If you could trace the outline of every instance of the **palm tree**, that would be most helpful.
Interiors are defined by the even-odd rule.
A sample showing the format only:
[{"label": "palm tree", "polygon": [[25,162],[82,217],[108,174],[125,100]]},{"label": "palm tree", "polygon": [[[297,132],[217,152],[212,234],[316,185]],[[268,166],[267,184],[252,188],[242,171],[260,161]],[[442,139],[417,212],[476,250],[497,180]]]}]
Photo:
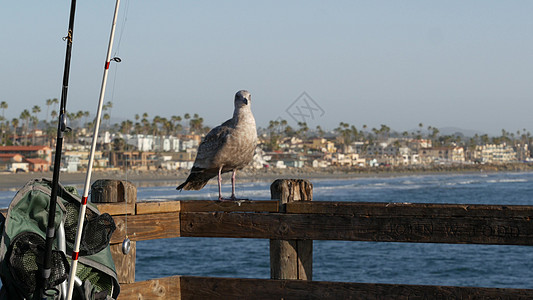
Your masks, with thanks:
[{"label": "palm tree", "polygon": [[316,128],[316,132],[318,133],[318,137],[323,137],[325,133],[325,132],[320,125],[317,125]]},{"label": "palm tree", "polygon": [[204,121],[198,114],[194,114],[194,118],[190,120],[189,124],[190,126],[190,132],[198,134],[202,134],[204,129],[203,122]]},{"label": "palm tree", "polygon": [[[187,124],[188,120],[191,118],[189,113],[185,113],[183,119],[184,119],[186,124]],[[189,126],[188,130],[189,132],[187,133],[190,133],[190,129],[191,130]]]},{"label": "palm tree", "polygon": [[8,103],[4,101],[0,102],[0,109],[2,109],[2,117],[6,118],[5,117],[5,109],[9,108],[8,107]]},{"label": "palm tree", "polygon": [[54,99],[47,99],[46,102],[47,109],[46,116],[46,121],[49,122],[49,110],[51,105],[56,104],[58,103],[58,99],[56,98],[52,98]]},{"label": "palm tree", "polygon": [[82,112],[84,119],[85,117],[85,120],[82,127],[86,128],[89,126],[87,126],[89,115],[90,117],[90,112],[88,111],[83,111],[83,114]]},{"label": "palm tree", "polygon": [[21,114],[19,118],[22,120],[24,120],[23,128],[24,140],[24,145],[27,145],[27,134],[30,119],[31,115],[30,113],[26,108]]},{"label": "palm tree", "polygon": [[35,139],[36,133],[36,129],[39,121],[37,117],[35,116],[31,116],[30,118],[33,125],[34,130],[32,136],[32,145],[36,145]]},{"label": "palm tree", "polygon": [[421,139],[422,137],[422,130],[424,126],[423,123],[419,123],[418,125],[419,129],[417,131],[417,139]]},{"label": "palm tree", "polygon": [[175,132],[178,133],[180,132],[182,127],[181,123],[182,119],[181,116],[177,116],[173,115],[171,118],[172,124],[173,122],[172,127],[173,127]]},{"label": "palm tree", "polygon": [[15,145],[17,138],[17,128],[19,124],[19,119],[15,118],[13,119],[12,119],[11,123],[13,127],[13,142],[12,140],[13,145]]},{"label": "palm tree", "polygon": [[[439,133],[439,129],[435,127],[431,127],[432,132],[430,136],[430,138],[431,140],[436,142],[437,137]],[[429,131],[429,126],[428,129]]]},{"label": "palm tree", "polygon": [[340,122],[338,127],[334,130],[341,136],[342,136],[342,143],[344,147],[343,151],[351,142],[352,131],[350,127],[350,124],[344,122]]},{"label": "palm tree", "polygon": [[104,113],[103,115],[103,119],[108,123],[107,127],[109,127],[110,114],[108,113]]},{"label": "palm tree", "polygon": [[352,135],[354,139],[354,140],[358,140],[359,136],[359,132],[355,126],[353,125],[351,125],[350,130]]},{"label": "palm tree", "polygon": [[1,138],[0,142],[4,145],[6,144],[4,140],[5,125],[4,122],[6,121],[5,116],[5,109],[9,108],[7,102],[3,101],[1,102],[0,103],[0,109],[2,109],[2,117],[1,122],[2,120],[1,127],[2,134],[0,137]]},{"label": "palm tree", "polygon": [[153,118],[152,125],[153,134],[154,136],[158,135],[159,129],[159,125],[161,121],[161,117],[160,116],[156,116]]},{"label": "palm tree", "polygon": [[41,111],[41,110],[40,106],[36,105],[32,107],[32,111],[33,115],[32,117],[33,129],[34,132],[32,136],[32,144],[35,144],[35,132],[37,128],[38,122],[38,116],[37,116]]},{"label": "palm tree", "polygon": [[306,122],[298,122],[299,129],[297,130],[297,134],[299,138],[304,139],[306,136],[309,129]]}]

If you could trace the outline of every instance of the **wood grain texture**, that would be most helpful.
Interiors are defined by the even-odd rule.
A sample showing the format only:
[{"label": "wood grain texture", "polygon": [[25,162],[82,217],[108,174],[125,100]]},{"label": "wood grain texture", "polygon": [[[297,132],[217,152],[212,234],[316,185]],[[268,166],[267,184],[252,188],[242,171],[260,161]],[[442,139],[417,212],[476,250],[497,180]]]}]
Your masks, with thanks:
[{"label": "wood grain texture", "polygon": [[[271,239],[269,244],[270,246],[270,267],[272,279],[289,279],[312,280],[313,244],[313,240],[287,240]],[[286,213],[286,204],[303,201],[307,202],[312,200],[313,186],[309,181],[296,179],[278,179],[271,184],[271,199],[277,199],[280,212]]]},{"label": "wood grain texture", "polygon": [[131,215],[135,214],[135,211],[136,207],[135,203],[129,203],[125,204],[124,202],[120,203],[95,203],[96,206],[100,213],[107,213],[113,216],[118,215],[122,215],[126,214]]},{"label": "wood grain texture", "polygon": [[136,215],[145,214],[165,213],[172,212],[179,212],[181,209],[181,201],[145,201],[141,202],[137,202],[136,209]]},{"label": "wood grain texture", "polygon": [[180,280],[180,276],[172,276],[163,278],[137,282],[130,284],[121,284],[121,292],[117,300],[178,300],[183,299],[181,295]]},{"label": "wood grain texture", "polygon": [[533,206],[509,205],[481,205],[459,204],[441,204],[419,203],[387,203],[365,202],[351,202],[316,201],[312,202],[294,202],[287,204],[287,213],[315,214],[349,215],[358,216],[391,216],[395,215],[410,216],[418,216],[422,215],[426,216],[465,217],[488,217],[533,219]]},{"label": "wood grain texture", "polygon": [[278,201],[260,200],[248,200],[236,202],[237,201],[227,201],[205,200],[190,200],[186,201],[181,201],[181,212],[210,212],[214,211],[231,212],[278,212]]},{"label": "wood grain texture", "polygon": [[133,241],[137,241],[157,239],[179,237],[180,235],[180,217],[179,213],[162,213],[160,214],[152,214],[127,216],[114,216],[115,223],[117,227],[111,238],[111,243],[121,243],[126,236],[126,226],[129,239]]},{"label": "wood grain texture", "polygon": [[217,237],[283,239],[367,241],[442,243],[502,244],[509,245],[533,245],[533,222],[527,219],[519,218],[502,218],[438,216],[424,215],[423,211],[417,216],[398,216],[394,215],[368,216],[362,216],[315,214],[247,213],[215,213],[181,213],[181,235],[189,237]]},{"label": "wood grain texture", "polygon": [[486,288],[466,287],[432,286],[388,284],[356,283],[290,280],[223,278],[209,277],[178,276],[139,282],[133,284],[123,285],[119,300],[148,299],[256,299],[360,299],[380,299],[406,300],[417,299],[450,299],[473,300],[481,299],[524,300],[533,298],[533,290],[527,289]]},{"label": "wood grain texture", "polygon": [[109,203],[120,202],[135,203],[137,196],[137,190],[135,186],[131,182],[123,180],[101,179],[94,182],[91,187],[91,202],[96,203]]},{"label": "wood grain texture", "polygon": [[136,242],[131,240],[131,247],[130,251],[126,256],[122,252],[122,244],[114,244],[110,245],[111,254],[113,258],[115,264],[118,280],[120,284],[127,283],[135,283],[135,273],[136,251]]}]

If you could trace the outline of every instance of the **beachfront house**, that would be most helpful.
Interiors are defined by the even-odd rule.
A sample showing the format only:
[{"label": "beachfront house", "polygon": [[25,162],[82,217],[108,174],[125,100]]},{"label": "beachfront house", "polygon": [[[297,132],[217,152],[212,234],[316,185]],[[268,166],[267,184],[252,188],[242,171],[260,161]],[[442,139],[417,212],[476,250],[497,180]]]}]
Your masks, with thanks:
[{"label": "beachfront house", "polygon": [[0,146],[0,154],[19,154],[26,158],[40,158],[46,161],[50,165],[52,161],[52,149],[47,146]]},{"label": "beachfront house", "polygon": [[504,143],[500,144],[494,144],[478,145],[474,148],[472,153],[470,154],[473,160],[478,162],[485,163],[505,163],[512,162],[517,160],[517,156],[516,152],[513,148]]},{"label": "beachfront house", "polygon": [[28,171],[29,167],[28,168],[29,163],[24,161],[24,157],[20,154],[8,153],[0,153],[0,172],[9,172],[24,171],[24,172]]},{"label": "beachfront house", "polygon": [[442,163],[440,164],[451,163],[464,163],[465,159],[464,148],[462,147],[451,146],[449,147],[441,147],[423,148],[419,150],[420,161],[425,164]]}]

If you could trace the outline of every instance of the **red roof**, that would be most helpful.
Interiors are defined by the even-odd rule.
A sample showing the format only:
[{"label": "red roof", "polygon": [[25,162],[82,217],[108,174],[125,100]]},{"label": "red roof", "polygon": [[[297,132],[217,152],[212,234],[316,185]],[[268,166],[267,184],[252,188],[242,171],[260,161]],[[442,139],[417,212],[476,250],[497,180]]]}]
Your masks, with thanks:
[{"label": "red roof", "polygon": [[25,159],[28,163],[36,165],[39,164],[44,164],[48,165],[49,164],[48,161],[45,160],[40,158],[28,158],[26,159]]},{"label": "red roof", "polygon": [[47,146],[0,146],[0,152],[5,151],[30,151],[47,150],[45,149],[51,150],[51,148]]},{"label": "red roof", "polygon": [[17,155],[22,156],[22,155],[15,153],[0,153],[0,158],[11,158],[17,156]]}]

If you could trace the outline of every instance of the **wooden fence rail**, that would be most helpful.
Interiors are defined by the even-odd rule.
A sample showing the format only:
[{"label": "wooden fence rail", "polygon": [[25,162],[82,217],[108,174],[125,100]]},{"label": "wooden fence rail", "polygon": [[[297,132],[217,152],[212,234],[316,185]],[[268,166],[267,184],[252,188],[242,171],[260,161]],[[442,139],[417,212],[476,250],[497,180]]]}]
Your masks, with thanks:
[{"label": "wooden fence rail", "polygon": [[[312,185],[306,180],[277,180],[271,185],[272,200],[260,201],[226,202],[206,200],[136,202],[136,188],[128,181],[103,180],[95,182],[92,191],[92,201],[97,203],[99,210],[111,214],[118,226],[112,237],[111,248],[121,286],[120,299],[359,299],[533,299],[533,289],[488,288],[333,282],[312,281],[312,240],[376,241],[381,242],[440,243],[514,245],[533,245],[533,206],[390,203],[320,202],[312,201]],[[253,279],[177,276],[135,282],[136,241],[169,238],[174,237],[209,237],[270,239],[271,279]],[[121,253],[121,244],[126,235],[132,242],[132,250],[127,256]]]},{"label": "wooden fence rail", "polygon": [[[533,245],[533,206],[390,203],[320,202],[312,201],[312,184],[302,180],[278,180],[271,185],[272,200],[262,201],[226,202],[203,200],[159,202],[137,202],[133,199],[117,199],[129,203],[98,204],[100,210],[113,215],[118,228],[112,236],[113,251],[122,288],[120,299],[315,299],[533,299],[533,289],[514,289],[358,283],[312,281],[312,240],[336,240],[359,241],[515,245]],[[253,279],[176,276],[138,282],[134,281],[134,269],[135,257],[123,257],[118,248],[126,235],[133,241],[175,237],[257,238],[270,240],[271,279]],[[120,185],[112,181],[107,185],[113,188]],[[122,182],[123,190],[129,190],[127,182]],[[98,196],[101,201],[107,202],[104,197]],[[106,192],[111,195],[120,193]]]}]

